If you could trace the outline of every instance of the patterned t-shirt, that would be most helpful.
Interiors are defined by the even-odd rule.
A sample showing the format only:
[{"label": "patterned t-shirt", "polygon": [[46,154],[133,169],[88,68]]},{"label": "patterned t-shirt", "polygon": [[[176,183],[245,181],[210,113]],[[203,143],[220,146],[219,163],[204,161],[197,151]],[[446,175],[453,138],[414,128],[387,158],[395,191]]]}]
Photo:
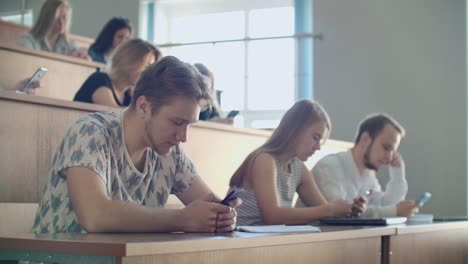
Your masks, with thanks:
[{"label": "patterned t-shirt", "polygon": [[174,147],[168,155],[160,155],[148,148],[146,152],[146,161],[143,172],[138,171],[133,164],[124,142],[123,118],[125,109],[117,112],[95,113],[83,116],[76,121],[69,129],[59,145],[52,162],[52,166],[44,192],[37,211],[32,231],[35,233],[86,232],[79,223],[68,192],[65,172],[68,167],[84,167],[91,170],[101,177],[107,188],[108,195],[114,200],[122,200],[150,207],[164,207],[170,194],[179,194],[185,191],[198,176],[192,163],[179,146]]}]

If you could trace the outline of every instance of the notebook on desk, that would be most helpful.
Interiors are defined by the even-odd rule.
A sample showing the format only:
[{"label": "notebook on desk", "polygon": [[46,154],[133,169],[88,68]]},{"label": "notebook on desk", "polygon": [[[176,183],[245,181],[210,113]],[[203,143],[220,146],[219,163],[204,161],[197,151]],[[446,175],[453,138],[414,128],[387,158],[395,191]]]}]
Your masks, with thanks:
[{"label": "notebook on desk", "polygon": [[404,217],[394,217],[372,218],[350,217],[337,218],[333,217],[334,218],[324,218],[320,219],[320,223],[322,224],[333,225],[382,225],[401,224],[406,222],[408,218]]}]

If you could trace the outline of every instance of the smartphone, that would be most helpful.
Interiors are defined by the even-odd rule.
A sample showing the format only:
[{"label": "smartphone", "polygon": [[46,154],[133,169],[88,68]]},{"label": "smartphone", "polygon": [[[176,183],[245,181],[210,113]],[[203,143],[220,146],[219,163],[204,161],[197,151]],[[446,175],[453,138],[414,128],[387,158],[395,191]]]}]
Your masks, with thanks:
[{"label": "smartphone", "polygon": [[431,197],[432,196],[431,193],[427,192],[424,192],[416,201],[416,203],[423,204],[428,201]]},{"label": "smartphone", "polygon": [[238,110],[233,110],[228,113],[227,118],[233,118],[240,113],[239,112]]},{"label": "smartphone", "polygon": [[32,86],[32,83],[40,80],[44,77],[48,70],[47,68],[41,67],[36,70],[36,71],[25,85],[22,89],[23,90]]},{"label": "smartphone", "polygon": [[235,190],[231,190],[227,195],[220,203],[228,206],[231,201],[236,199],[238,196],[238,194],[243,190],[241,189],[233,189]]}]

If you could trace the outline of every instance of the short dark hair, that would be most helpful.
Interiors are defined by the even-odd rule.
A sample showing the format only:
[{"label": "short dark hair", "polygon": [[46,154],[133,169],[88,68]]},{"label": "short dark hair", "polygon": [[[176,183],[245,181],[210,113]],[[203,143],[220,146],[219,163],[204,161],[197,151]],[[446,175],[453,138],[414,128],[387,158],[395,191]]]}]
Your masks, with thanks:
[{"label": "short dark hair", "polygon": [[113,17],[106,23],[97,37],[94,43],[89,47],[97,52],[101,52],[105,53],[112,47],[114,36],[117,31],[121,29],[126,28],[132,33],[132,25],[128,18],[121,17]]},{"label": "short dark hair", "polygon": [[361,137],[364,132],[367,132],[372,139],[373,139],[384,129],[385,125],[389,124],[393,126],[398,132],[403,139],[406,133],[404,128],[393,118],[387,114],[383,113],[375,113],[377,114],[372,114],[368,116],[363,120],[361,122],[358,128],[358,133],[355,142],[356,145],[360,141]]},{"label": "short dark hair", "polygon": [[151,104],[152,109],[152,113],[156,113],[162,105],[167,105],[175,96],[183,96],[195,99],[201,103],[203,99],[208,105],[213,100],[210,89],[210,85],[205,77],[199,73],[195,67],[187,63],[181,61],[177,58],[172,56],[165,56],[158,62],[151,65],[142,73],[136,84],[131,103],[131,109],[135,109],[137,100],[141,96],[145,96]]}]

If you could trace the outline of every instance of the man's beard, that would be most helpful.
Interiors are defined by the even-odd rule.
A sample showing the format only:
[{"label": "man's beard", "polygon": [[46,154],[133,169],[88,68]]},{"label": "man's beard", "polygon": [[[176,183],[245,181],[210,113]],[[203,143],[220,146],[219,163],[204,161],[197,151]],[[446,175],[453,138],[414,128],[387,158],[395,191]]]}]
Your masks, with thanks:
[{"label": "man's beard", "polygon": [[374,165],[373,165],[370,159],[370,155],[371,149],[374,143],[374,138],[366,150],[366,152],[364,154],[364,164],[366,168],[372,170],[376,171],[379,169]]}]

